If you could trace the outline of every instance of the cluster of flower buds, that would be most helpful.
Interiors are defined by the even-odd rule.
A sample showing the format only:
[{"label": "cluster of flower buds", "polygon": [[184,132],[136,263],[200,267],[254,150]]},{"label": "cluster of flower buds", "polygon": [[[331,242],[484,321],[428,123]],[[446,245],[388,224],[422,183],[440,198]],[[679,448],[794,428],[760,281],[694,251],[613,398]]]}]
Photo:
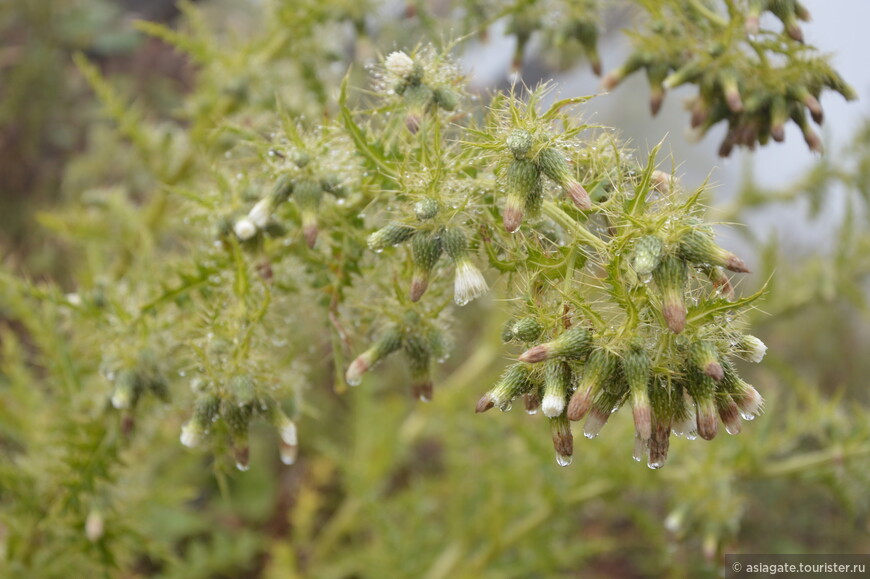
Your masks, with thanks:
[{"label": "cluster of flower buds", "polygon": [[[582,430],[587,438],[596,437],[614,412],[627,403],[631,406],[635,427],[635,460],[646,458],[650,468],[660,468],[666,462],[670,433],[693,439],[698,435],[707,440],[715,438],[720,420],[728,434],[737,434],[741,428],[741,418],[751,420],[762,410],[762,399],[756,390],[738,377],[730,360],[730,356],[739,356],[754,362],[760,361],[767,347],[756,337],[745,335],[704,339],[700,330],[687,342],[673,347],[669,360],[676,360],[673,367],[659,367],[663,342],[635,340],[619,350],[615,341],[593,333],[586,324],[579,324],[527,349],[506,369],[498,383],[481,397],[476,406],[478,414],[494,407],[507,412],[516,398],[523,396],[527,412],[534,413],[540,408],[550,422],[558,463],[564,466],[571,463],[573,444],[570,422],[586,419]],[[503,336],[513,341],[519,338],[514,327],[529,331],[527,338],[544,334],[540,322],[530,323],[527,318],[510,323]]]},{"label": "cluster of flower buds", "polygon": [[384,328],[369,348],[352,361],[345,374],[346,382],[351,386],[356,386],[361,383],[363,375],[392,353],[402,350],[410,375],[410,390],[413,398],[423,401],[431,401],[433,395],[432,364],[433,360],[440,361],[446,357],[448,347],[443,329],[423,319],[414,311],[408,311],[401,322]]},{"label": "cluster of flower buds", "polygon": [[[724,28],[687,8],[691,24],[682,25],[664,20],[654,20],[646,34],[637,36],[638,48],[623,65],[605,76],[602,84],[606,90],[612,89],[628,75],[640,69],[645,69],[651,88],[651,110],[655,115],[660,108],[666,89],[694,83],[700,90],[689,104],[692,128],[702,137],[713,126],[721,122],[728,124],[728,132],[720,146],[719,155],[729,157],[735,145],[754,148],[756,144],[766,145],[771,139],[780,143],[785,137],[784,126],[790,119],[800,128],[811,151],[822,152],[821,140],[809,123],[807,113],[818,124],[822,123],[823,113],[819,100],[822,90],[829,89],[839,93],[849,101],[857,97],[854,91],[822,57],[807,57],[805,48],[793,48],[797,41],[802,41],[802,33],[796,21],[809,18],[806,9],[796,0],[753,0],[745,19],[747,31],[757,32],[760,13],[768,9],[782,20],[789,38],[755,40],[749,37],[743,40],[755,50],[748,50],[733,40],[730,27]],[[758,56],[770,52],[770,58]]]},{"label": "cluster of flower buds", "polygon": [[478,267],[472,262],[465,234],[457,227],[447,227],[428,222],[434,218],[438,212],[438,202],[428,197],[415,204],[415,213],[421,224],[413,226],[392,222],[370,235],[368,241],[369,248],[379,253],[388,247],[409,242],[411,247],[413,271],[409,294],[412,303],[419,301],[429,287],[431,275],[445,252],[454,266],[454,300],[459,305],[465,305],[488,291],[488,286]]},{"label": "cluster of flower buds", "polygon": [[525,216],[535,216],[539,214],[543,201],[543,177],[545,176],[558,185],[580,210],[588,210],[592,207],[589,196],[584,188],[575,178],[564,154],[556,147],[551,145],[544,139],[535,137],[529,130],[517,128],[509,133],[505,142],[505,147],[510,155],[510,160],[503,174],[502,185],[505,195],[505,203],[502,215],[505,229],[512,233],[518,230]]},{"label": "cluster of flower buds", "polygon": [[427,63],[427,55],[418,55],[423,58],[413,58],[403,51],[396,51],[389,54],[384,61],[384,67],[388,81],[389,90],[401,98],[401,102],[407,111],[405,122],[406,128],[412,133],[416,133],[420,128],[426,114],[439,109],[450,112],[456,109],[460,101],[460,94],[454,85],[455,79],[448,75],[436,74],[444,69],[431,70]]},{"label": "cluster of flower buds", "polygon": [[180,438],[183,445],[193,448],[199,446],[209,437],[222,436],[229,444],[232,455],[239,470],[247,470],[249,466],[249,448],[248,435],[251,423],[257,417],[263,417],[278,430],[280,437],[280,457],[284,464],[294,464],[298,451],[298,442],[296,425],[283,411],[277,403],[258,389],[256,381],[248,374],[233,376],[226,387],[212,388],[198,380],[194,382],[197,396],[192,417],[183,425]]},{"label": "cluster of flower buds", "polygon": [[309,248],[314,248],[318,234],[318,210],[325,194],[330,193],[339,197],[343,194],[343,190],[335,175],[318,169],[313,166],[310,155],[302,150],[293,150],[289,160],[294,172],[282,174],[275,182],[269,194],[257,202],[246,215],[236,220],[232,225],[232,231],[240,241],[247,241],[255,239],[263,232],[272,234],[284,232],[273,218],[274,213],[293,196],[299,211],[303,236]]},{"label": "cluster of flower buds", "polygon": [[169,383],[165,374],[156,361],[156,357],[152,351],[146,349],[141,354],[136,362],[131,366],[116,370],[110,370],[106,372],[106,377],[113,383],[113,391],[111,397],[111,403],[114,408],[122,411],[122,424],[124,432],[128,434],[133,427],[134,422],[132,413],[143,396],[149,393],[164,402],[168,402],[170,398]]}]

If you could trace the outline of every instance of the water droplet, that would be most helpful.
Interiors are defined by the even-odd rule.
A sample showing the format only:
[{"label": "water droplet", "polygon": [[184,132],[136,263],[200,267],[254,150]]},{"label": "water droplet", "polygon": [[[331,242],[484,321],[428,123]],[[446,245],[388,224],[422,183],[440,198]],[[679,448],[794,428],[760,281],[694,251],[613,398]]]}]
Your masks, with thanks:
[{"label": "water droplet", "polygon": [[181,377],[185,377],[186,375],[186,371],[184,370],[180,370],[179,369],[178,374]]},{"label": "water droplet", "polygon": [[236,462],[236,468],[240,471],[245,472],[249,470],[250,466],[249,464],[245,464],[238,462]]},{"label": "water droplet", "polygon": [[509,401],[499,406],[499,409],[503,412],[509,412],[512,408],[512,403]]},{"label": "water droplet", "polygon": [[355,378],[350,378],[346,380],[349,386],[358,386],[360,385],[362,380],[361,377],[353,377]]},{"label": "water droplet", "polygon": [[743,420],[749,421],[753,421],[754,420],[756,416],[755,415],[750,413],[746,413],[741,411],[740,414]]},{"label": "water droplet", "polygon": [[559,466],[565,467],[570,465],[573,460],[573,456],[567,455],[562,455],[556,454],[556,461]]},{"label": "water droplet", "polygon": [[659,460],[655,461],[650,461],[646,464],[649,468],[654,470],[662,468],[665,464],[663,460]]},{"label": "water droplet", "polygon": [[526,409],[527,414],[531,415],[535,415],[538,413],[538,409],[536,408],[527,409],[529,408]]},{"label": "water droplet", "polygon": [[635,443],[632,457],[635,461],[640,462],[647,454],[647,444],[643,439],[639,438],[635,438]]},{"label": "water droplet", "polygon": [[697,439],[697,433],[693,431],[685,433],[685,436],[686,440],[693,441]]},{"label": "water droplet", "polygon": [[733,435],[738,435],[741,431],[740,423],[738,421],[737,423],[727,424],[725,425],[725,429],[728,434]]}]

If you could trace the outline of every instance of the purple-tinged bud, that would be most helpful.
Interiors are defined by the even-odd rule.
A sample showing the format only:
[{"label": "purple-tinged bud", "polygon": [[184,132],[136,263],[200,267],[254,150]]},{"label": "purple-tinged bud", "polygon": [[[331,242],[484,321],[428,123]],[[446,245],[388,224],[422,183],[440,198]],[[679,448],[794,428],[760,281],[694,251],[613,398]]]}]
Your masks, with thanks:
[{"label": "purple-tinged bud", "polygon": [[653,271],[653,277],[662,296],[662,314],[668,327],[672,332],[677,334],[682,332],[685,326],[687,310],[685,303],[685,287],[688,280],[688,269],[684,261],[673,255],[669,255],[662,258],[658,265]]},{"label": "purple-tinged bud", "polygon": [[731,435],[735,435],[740,433],[742,427],[742,423],[738,407],[732,397],[726,394],[722,395],[716,395],[716,404],[718,413],[727,433]]},{"label": "purple-tinged bud", "polygon": [[571,383],[571,370],[569,365],[564,361],[553,359],[546,362],[545,369],[543,394],[542,407],[542,411],[545,416],[552,418],[559,416],[564,412],[567,401],[567,396]]},{"label": "purple-tinged bud", "polygon": [[672,405],[675,407],[672,420],[672,429],[675,435],[684,437],[688,440],[695,440],[697,437],[697,416],[695,404],[692,398],[684,389],[681,396],[682,400]]},{"label": "purple-tinged bud", "polygon": [[476,406],[476,413],[482,413],[496,406],[503,411],[510,410],[512,400],[528,392],[534,385],[531,379],[531,370],[526,364],[513,364],[507,368],[496,385],[480,398]]},{"label": "purple-tinged bud", "polygon": [[740,93],[737,79],[733,72],[729,71],[725,72],[723,71],[720,75],[719,81],[728,107],[733,113],[741,113],[744,108]]},{"label": "purple-tinged bud", "polygon": [[591,334],[585,327],[579,325],[566,331],[553,340],[549,342],[532,347],[519,356],[519,362],[535,363],[554,358],[569,359],[578,359],[583,357],[589,350],[591,346]]},{"label": "purple-tinged bud", "polygon": [[709,264],[723,267],[731,271],[742,273],[750,273],[745,264],[740,258],[718,246],[714,241],[714,235],[710,230],[693,228],[685,232],[679,239],[678,254],[684,259],[699,264]]},{"label": "purple-tinged bud", "polygon": [[715,346],[712,342],[705,340],[699,340],[692,343],[689,349],[689,360],[694,366],[704,374],[718,382],[722,380],[724,376],[724,371],[719,361],[719,357]]},{"label": "purple-tinged bud", "polygon": [[729,278],[725,273],[722,267],[718,266],[710,266],[708,267],[704,267],[704,270],[712,284],[715,291],[727,300],[733,302],[736,297],[734,289]]},{"label": "purple-tinged bud", "polygon": [[643,440],[648,440],[651,435],[651,407],[648,389],[650,377],[650,362],[649,357],[644,349],[638,345],[633,345],[625,355],[622,360],[623,373],[630,390],[630,401],[637,436]]},{"label": "purple-tinged bud", "polygon": [[560,466],[567,466],[571,464],[573,455],[573,435],[571,431],[570,421],[563,415],[555,417],[551,417],[550,421],[552,436],[557,462]]},{"label": "purple-tinged bud", "polygon": [[312,211],[303,210],[301,214],[303,236],[308,247],[312,250],[316,242],[319,231],[317,220],[317,215]]},{"label": "purple-tinged bud", "polygon": [[712,395],[695,399],[697,416],[697,432],[704,440],[712,440],[716,436],[718,429],[718,422],[716,408]]},{"label": "purple-tinged bud", "polygon": [[503,222],[506,230],[510,233],[517,231],[522,223],[528,199],[541,195],[542,185],[539,170],[532,161],[524,159],[515,159],[507,168],[504,180],[506,192],[503,214]]},{"label": "purple-tinged bud", "polygon": [[593,404],[584,424],[584,436],[589,439],[597,437],[600,431],[610,418],[611,414],[610,409],[605,408],[598,404]]},{"label": "purple-tinged bud", "polygon": [[401,330],[395,327],[391,327],[386,330],[371,347],[356,358],[349,366],[345,376],[347,383],[351,386],[356,386],[361,383],[362,375],[385,357],[399,349],[402,345],[403,337]]},{"label": "purple-tinged bud", "polygon": [[647,465],[650,469],[660,469],[665,465],[668,456],[670,432],[671,430],[669,417],[657,413],[653,413],[652,422],[652,430],[649,442],[649,455]]},{"label": "purple-tinged bud", "polygon": [[431,352],[426,340],[416,335],[412,334],[404,338],[403,349],[408,361],[411,377],[411,393],[418,399],[425,402],[431,401],[433,392],[433,384],[431,376]]},{"label": "purple-tinged bud", "polygon": [[578,208],[585,211],[591,209],[591,201],[587,192],[573,177],[564,155],[557,148],[549,147],[540,151],[536,161],[537,165],[543,174],[559,185]]},{"label": "purple-tinged bud", "polygon": [[610,379],[617,367],[617,358],[606,349],[601,348],[591,351],[585,364],[576,390],[570,399],[567,410],[568,420],[577,421],[583,418],[588,412],[592,404],[593,397],[601,390]]},{"label": "purple-tinged bud", "polygon": [[529,415],[533,415],[537,413],[541,406],[541,393],[540,389],[535,389],[524,395],[524,406],[526,411]]},{"label": "purple-tinged bud", "polygon": [[412,238],[412,253],[414,265],[414,271],[410,291],[410,298],[412,302],[418,301],[428,288],[431,271],[437,263],[442,253],[442,244],[440,235],[434,232],[426,233],[422,232]]}]

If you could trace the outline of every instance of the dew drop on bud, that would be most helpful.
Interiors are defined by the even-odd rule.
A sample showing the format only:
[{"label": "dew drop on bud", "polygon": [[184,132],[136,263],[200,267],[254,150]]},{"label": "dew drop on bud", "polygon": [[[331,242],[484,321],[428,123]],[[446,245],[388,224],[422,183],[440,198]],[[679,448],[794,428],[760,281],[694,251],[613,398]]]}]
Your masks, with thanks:
[{"label": "dew drop on bud", "polygon": [[240,471],[245,472],[249,470],[250,466],[249,464],[245,464],[240,462],[236,462],[236,468]]},{"label": "dew drop on bud", "polygon": [[573,456],[569,455],[564,455],[556,454],[556,461],[559,466],[565,467],[571,464],[573,460]]},{"label": "dew drop on bud", "polygon": [[636,462],[640,462],[647,454],[647,447],[646,442],[642,439],[636,436],[635,440],[633,453],[632,457]]},{"label": "dew drop on bud", "polygon": [[659,469],[663,467],[665,463],[663,460],[658,460],[654,461],[648,461],[647,466],[651,469],[655,470]]}]

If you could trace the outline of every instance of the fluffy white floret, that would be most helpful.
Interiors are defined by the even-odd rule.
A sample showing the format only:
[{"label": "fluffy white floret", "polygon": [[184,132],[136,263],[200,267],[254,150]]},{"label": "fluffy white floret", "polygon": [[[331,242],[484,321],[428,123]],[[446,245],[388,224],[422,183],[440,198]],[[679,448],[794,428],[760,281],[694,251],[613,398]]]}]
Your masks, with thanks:
[{"label": "fluffy white floret", "polygon": [[414,62],[404,51],[396,51],[389,54],[384,61],[384,65],[387,71],[396,76],[401,78],[405,78],[411,75],[414,70]]},{"label": "fluffy white floret", "polygon": [[467,260],[461,260],[456,265],[454,289],[454,299],[457,304],[462,306],[479,297],[487,292],[489,288],[479,269]]},{"label": "fluffy white floret", "polygon": [[238,220],[235,224],[233,228],[236,235],[240,240],[246,240],[252,238],[257,232],[258,228],[249,217],[245,217]]},{"label": "fluffy white floret", "polygon": [[258,202],[251,210],[248,215],[248,218],[256,227],[261,228],[265,227],[268,222],[271,212],[270,204],[268,199],[263,199]]}]

